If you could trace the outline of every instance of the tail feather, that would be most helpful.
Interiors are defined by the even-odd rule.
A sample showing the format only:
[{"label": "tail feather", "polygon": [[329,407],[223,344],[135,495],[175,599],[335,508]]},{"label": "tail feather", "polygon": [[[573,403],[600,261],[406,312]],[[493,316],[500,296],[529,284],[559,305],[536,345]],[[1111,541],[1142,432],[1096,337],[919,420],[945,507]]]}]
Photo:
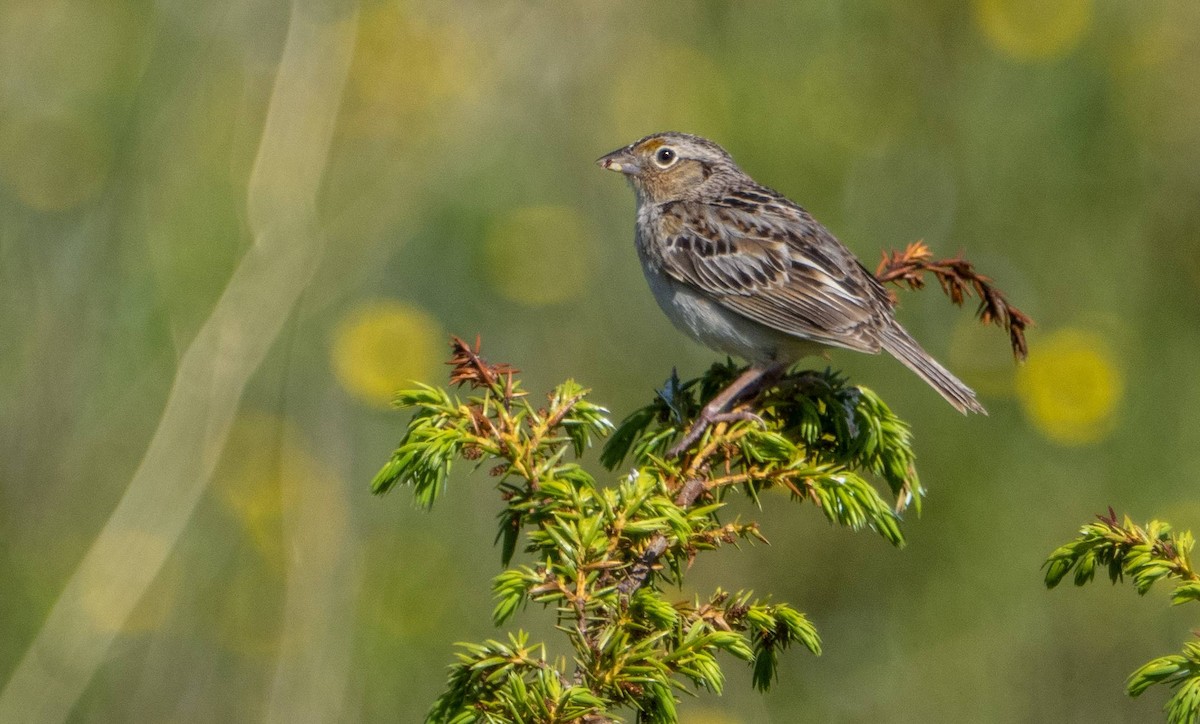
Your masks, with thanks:
[{"label": "tail feather", "polygon": [[897,323],[882,331],[880,342],[882,347],[920,377],[961,413],[975,412],[986,415],[986,409],[977,401],[975,392],[967,386],[925,352],[911,335]]}]

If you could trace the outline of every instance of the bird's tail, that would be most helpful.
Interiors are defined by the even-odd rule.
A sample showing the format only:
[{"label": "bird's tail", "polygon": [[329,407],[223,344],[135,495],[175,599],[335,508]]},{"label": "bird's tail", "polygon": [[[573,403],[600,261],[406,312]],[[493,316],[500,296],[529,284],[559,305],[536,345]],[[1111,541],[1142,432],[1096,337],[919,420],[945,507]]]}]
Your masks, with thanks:
[{"label": "bird's tail", "polygon": [[974,412],[987,415],[986,409],[977,401],[975,392],[958,379],[924,351],[908,332],[896,323],[883,330],[880,340],[882,347],[925,381],[961,413]]}]

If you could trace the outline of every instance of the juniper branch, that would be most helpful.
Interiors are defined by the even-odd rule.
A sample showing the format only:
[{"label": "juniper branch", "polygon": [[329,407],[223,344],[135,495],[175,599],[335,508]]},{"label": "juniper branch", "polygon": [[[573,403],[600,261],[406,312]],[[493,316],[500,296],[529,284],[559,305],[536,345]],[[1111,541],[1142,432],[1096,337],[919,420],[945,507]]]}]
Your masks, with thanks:
[{"label": "juniper branch", "polygon": [[[453,463],[463,461],[491,470],[503,504],[498,534],[503,565],[509,566],[519,547],[531,560],[504,570],[493,579],[494,623],[501,625],[530,603],[552,608],[573,652],[570,660],[546,658],[543,644],[531,645],[520,632],[504,643],[466,644],[428,718],[432,721],[617,721],[623,708],[647,723],[676,721],[676,692],[692,688],[720,692],[725,679],[716,656],[723,652],[752,665],[754,686],[766,690],[776,675],[779,654],[793,643],[819,654],[820,640],[810,621],[789,605],[756,599],[749,592],[715,593],[704,602],[670,602],[663,587],[680,584],[697,555],[725,546],[766,540],[756,523],[723,520],[728,494],[738,490],[757,502],[762,491],[778,487],[819,508],[832,523],[875,530],[892,544],[903,545],[899,514],[921,497],[908,429],[875,394],[829,371],[788,373],[749,401],[759,420],[715,424],[688,455],[673,459],[664,453],[692,415],[737,371],[732,363],[714,365],[704,376],[681,383],[675,375],[651,404],[629,416],[616,431],[580,385],[568,380],[547,395],[540,408],[522,388],[515,367],[485,361],[476,345],[453,339],[450,378],[467,396],[425,386],[397,394],[397,406],[415,411],[403,438],[372,484],[377,494],[408,484],[420,506],[432,508],[444,488]],[[575,461],[595,440],[613,433],[601,457],[612,468],[631,456],[634,470],[604,488]],[[894,500],[888,502],[869,480],[883,481]]]},{"label": "juniper branch", "polygon": [[[1120,521],[1110,506],[1106,515],[1098,515],[1096,522],[1083,526],[1075,539],[1053,551],[1044,564],[1046,585],[1053,589],[1072,571],[1074,583],[1081,586],[1093,580],[1097,567],[1104,567],[1113,583],[1129,578],[1139,594],[1144,595],[1157,581],[1172,581],[1175,586],[1171,600],[1174,605],[1200,601],[1200,575],[1192,566],[1189,555],[1195,541],[1189,531],[1174,533],[1169,524],[1155,520],[1144,526],[1137,526],[1127,517]],[[1128,679],[1126,690],[1130,696],[1137,697],[1154,684],[1162,684],[1176,690],[1164,706],[1169,724],[1195,724],[1200,721],[1200,640],[1185,642],[1180,654],[1164,656],[1147,663],[1133,672]]]}]

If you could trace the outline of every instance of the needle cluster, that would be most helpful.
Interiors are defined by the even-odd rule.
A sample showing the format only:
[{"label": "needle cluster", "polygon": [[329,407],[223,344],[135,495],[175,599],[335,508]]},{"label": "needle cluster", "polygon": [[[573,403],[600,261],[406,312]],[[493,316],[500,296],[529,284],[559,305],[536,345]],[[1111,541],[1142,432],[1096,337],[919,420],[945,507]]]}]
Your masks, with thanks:
[{"label": "needle cluster", "polygon": [[[1195,541],[1189,531],[1175,533],[1169,524],[1155,520],[1144,526],[1136,526],[1127,516],[1120,522],[1110,506],[1106,515],[1098,515],[1096,521],[1082,527],[1077,537],[1054,551],[1045,563],[1045,583],[1053,589],[1072,571],[1075,585],[1081,586],[1091,581],[1097,568],[1105,569],[1113,584],[1129,578],[1139,594],[1144,595],[1157,581],[1170,581],[1176,586],[1170,598],[1174,605],[1200,601],[1200,576],[1192,566],[1189,555]],[[1137,697],[1154,684],[1164,684],[1175,691],[1164,706],[1169,724],[1195,724],[1200,721],[1200,638],[1185,643],[1181,653],[1157,658],[1138,668],[1129,677],[1126,690],[1130,696]]]}]

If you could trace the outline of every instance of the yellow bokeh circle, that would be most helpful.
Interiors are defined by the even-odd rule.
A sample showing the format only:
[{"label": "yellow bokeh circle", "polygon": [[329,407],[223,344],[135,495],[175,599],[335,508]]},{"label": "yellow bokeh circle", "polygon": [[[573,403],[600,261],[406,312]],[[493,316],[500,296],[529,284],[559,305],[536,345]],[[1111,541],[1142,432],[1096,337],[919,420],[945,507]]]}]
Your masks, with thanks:
[{"label": "yellow bokeh circle", "polygon": [[309,464],[309,457],[304,450],[284,447],[292,435],[284,418],[260,412],[243,412],[236,420],[227,440],[222,465],[214,479],[214,487],[223,505],[238,521],[263,559],[277,570],[283,569],[281,476],[280,465],[285,456],[300,455],[299,464]]},{"label": "yellow bokeh circle", "polygon": [[342,128],[351,135],[362,137],[409,137],[429,132],[450,134],[456,124],[439,123],[457,102],[475,98],[485,86],[489,73],[476,44],[468,34],[454,25],[433,23],[399,3],[381,3],[363,12],[344,101]]},{"label": "yellow bokeh circle", "polygon": [[1031,350],[1028,362],[1019,369],[1016,381],[1017,393],[1028,418],[1041,433],[1054,442],[1064,445],[1081,445],[1098,442],[1113,431],[1116,411],[1124,392],[1124,377],[1104,337],[1093,331],[1066,327],[1040,340]]},{"label": "yellow bokeh circle", "polygon": [[1010,56],[1022,60],[1038,60],[1056,57],[1066,53],[1077,45],[1090,24],[1093,11],[1092,0],[975,0],[975,20],[991,46]]},{"label": "yellow bokeh circle", "polygon": [[248,656],[272,656],[278,653],[280,642],[280,621],[274,603],[294,581],[287,580],[300,565],[311,582],[334,580],[334,570],[346,553],[349,513],[344,484],[335,471],[323,462],[318,445],[289,419],[265,411],[251,410],[240,413],[232,428],[212,485],[215,498],[233,521],[249,546],[239,542],[239,551],[257,553],[255,557],[239,554],[236,561],[223,572],[223,590],[219,601],[203,614],[216,617],[211,626],[217,641],[228,649]]},{"label": "yellow bokeh circle", "polygon": [[378,407],[388,407],[396,390],[412,386],[413,381],[431,382],[439,374],[446,334],[436,319],[422,309],[392,300],[381,299],[364,303],[346,315],[337,327],[332,352],[334,373],[343,387],[362,401]]},{"label": "yellow bokeh circle", "polygon": [[[315,554],[310,550],[305,557],[305,565],[316,572],[332,565],[325,556],[337,555],[332,545],[343,538],[347,519],[347,512],[338,475],[317,456],[313,445],[296,426],[285,418],[263,412],[251,411],[240,414],[230,432],[220,469],[214,479],[214,488],[221,503],[240,525],[262,559],[273,571],[282,572],[285,566],[284,533],[285,517],[292,517],[294,526],[302,526],[307,538],[329,542]],[[319,516],[311,515],[313,509],[321,510]]]},{"label": "yellow bokeh circle", "polygon": [[485,274],[493,288],[507,299],[530,306],[539,306],[559,303],[581,296],[592,275],[589,262],[592,257],[590,243],[582,220],[575,210],[565,206],[534,206],[519,208],[496,219],[489,225],[484,244]]}]

